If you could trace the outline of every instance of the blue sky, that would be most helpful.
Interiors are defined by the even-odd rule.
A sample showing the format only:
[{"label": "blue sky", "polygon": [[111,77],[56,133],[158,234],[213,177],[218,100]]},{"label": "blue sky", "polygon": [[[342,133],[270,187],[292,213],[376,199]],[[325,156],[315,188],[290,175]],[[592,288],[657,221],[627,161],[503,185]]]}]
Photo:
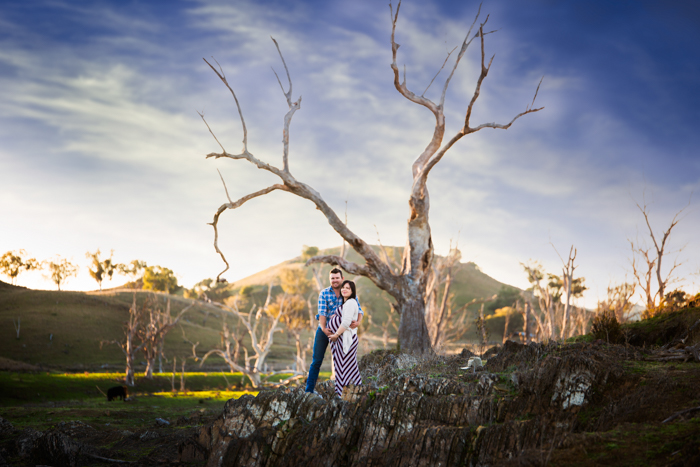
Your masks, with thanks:
[{"label": "blue sky", "polygon": [[[233,199],[277,181],[242,161],[205,161],[204,155],[219,149],[196,113],[201,110],[229,153],[240,150],[242,135],[232,98],[201,58],[215,56],[240,98],[248,127],[250,151],[268,162],[281,164],[281,133],[286,104],[270,67],[283,70],[270,36],[277,38],[291,71],[295,97],[304,96],[291,128],[291,169],[297,178],[314,186],[341,215],[347,199],[349,226],[371,243],[380,235],[383,244],[404,245],[411,163],[427,143],[432,130],[430,114],[401,97],[392,86],[389,11],[385,1],[322,2],[242,1],[120,2],[4,1],[0,6],[0,251],[23,248],[42,260],[58,253],[84,266],[86,251],[114,249],[118,262],[137,258],[175,270],[184,286],[217,274],[222,266],[212,247],[211,217],[225,197],[216,169],[222,170]],[[481,12],[498,33],[487,36],[486,53],[497,55],[476,107],[473,121],[507,121],[529,104],[540,77],[545,76],[537,101],[545,110],[521,119],[507,131],[486,130],[463,139],[430,175],[431,221],[437,253],[446,253],[451,239],[458,240],[463,256],[497,279],[521,287],[528,285],[519,263],[537,259],[552,273],[562,268],[550,241],[563,255],[573,243],[578,249],[578,273],[587,278],[586,304],[592,306],[611,283],[629,279],[629,239],[647,237],[635,201],[647,200],[655,230],[666,228],[674,214],[696,193],[671,239],[671,249],[680,249],[682,286],[697,290],[700,261],[698,191],[700,184],[700,47],[700,6],[695,2],[526,1],[485,1]],[[233,266],[227,277],[231,282],[298,254],[303,245],[336,246],[340,240],[310,203],[277,192],[222,216],[221,244]],[[475,1],[404,1],[397,30],[400,64],[406,64],[409,87],[421,93],[452,47],[461,42],[479,6]],[[447,134],[456,132],[476,81],[478,48],[468,51],[449,91],[446,104]],[[65,284],[68,289],[87,290],[96,288],[84,267],[81,275]],[[20,284],[41,288],[52,288],[39,272],[20,275]],[[435,83],[426,96],[439,92]]]}]

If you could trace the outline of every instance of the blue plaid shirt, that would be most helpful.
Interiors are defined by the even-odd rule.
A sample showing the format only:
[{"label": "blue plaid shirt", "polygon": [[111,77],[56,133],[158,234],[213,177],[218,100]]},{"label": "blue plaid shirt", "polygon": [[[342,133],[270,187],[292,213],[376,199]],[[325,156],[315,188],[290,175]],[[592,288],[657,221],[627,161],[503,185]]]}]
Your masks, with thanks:
[{"label": "blue plaid shirt", "polygon": [[[326,317],[328,321],[343,302],[343,297],[338,295],[337,297],[331,286],[322,290],[318,299],[318,313],[316,316],[317,321],[321,315]],[[358,300],[359,313],[363,314],[363,310],[359,304],[359,300]]]}]

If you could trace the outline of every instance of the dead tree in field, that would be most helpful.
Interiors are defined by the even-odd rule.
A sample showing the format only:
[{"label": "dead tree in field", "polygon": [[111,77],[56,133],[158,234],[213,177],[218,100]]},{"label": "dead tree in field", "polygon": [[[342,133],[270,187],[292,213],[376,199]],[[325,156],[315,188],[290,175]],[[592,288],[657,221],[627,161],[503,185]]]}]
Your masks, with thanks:
[{"label": "dead tree in field", "polygon": [[[461,258],[461,253],[457,248],[451,249],[446,257],[434,257],[431,268],[426,287],[426,302],[425,319],[430,339],[431,346],[435,348],[442,339],[445,328],[453,324],[447,320],[448,308],[451,312],[450,291],[452,283],[452,273],[453,269],[459,262]],[[442,294],[440,298],[440,288],[442,288]]]},{"label": "dead tree in field", "polygon": [[[264,307],[253,305],[250,312],[246,314],[239,311],[236,297],[227,304],[211,302],[222,311],[222,344],[221,348],[209,350],[202,358],[200,368],[211,355],[217,355],[224,359],[232,372],[237,371],[242,373],[249,378],[254,389],[260,387],[262,381],[261,376],[264,372],[265,362],[273,343],[274,333],[283,331],[277,326],[284,315],[282,311],[273,317],[269,312],[272,284],[268,288],[268,294]],[[251,340],[250,344],[254,354],[249,355],[248,350],[229,329],[226,319],[228,315],[233,315],[243,324]],[[244,353],[243,364],[238,363],[238,358],[241,347]]]},{"label": "dead tree in field", "polygon": [[302,338],[301,333],[308,329],[307,312],[308,303],[301,294],[288,295],[287,293],[278,296],[275,302],[270,305],[268,314],[272,316],[282,315],[281,322],[286,328],[288,335],[294,336],[296,352],[295,361],[297,375],[306,375],[306,355],[308,351],[312,349],[312,343],[302,344]]},{"label": "dead tree in field", "polygon": [[621,283],[623,284],[607,286],[607,300],[599,301],[597,305],[596,312],[598,314],[608,311],[612,312],[619,323],[627,323],[630,319],[630,314],[633,308],[633,304],[631,300],[635,293],[636,289],[636,285],[631,283]]},{"label": "dead tree in field", "polygon": [[[144,321],[143,325],[139,331],[139,337],[141,341],[145,343],[143,350],[146,359],[147,365],[145,373],[145,377],[149,379],[153,379],[153,373],[156,358],[161,359],[163,354],[163,346],[165,337],[170,330],[178,324],[180,320],[187,311],[195,305],[192,303],[182,309],[174,320],[171,314],[171,301],[169,296],[167,299],[165,310],[161,309],[160,306],[154,303],[157,299],[152,299],[148,309],[148,321]],[[160,371],[162,374],[162,362],[160,362]]]},{"label": "dead tree in field", "polygon": [[101,341],[100,348],[104,343],[117,345],[122,351],[126,358],[125,381],[128,386],[135,386],[134,367],[136,354],[141,351],[146,344],[143,340],[140,345],[136,345],[136,341],[138,334],[141,319],[145,311],[145,307],[138,307],[136,301],[136,294],[134,291],[133,296],[132,304],[129,310],[129,318],[124,327],[125,341],[119,341],[115,340],[111,341]]},{"label": "dead tree in field", "polygon": [[[426,291],[433,261],[433,245],[429,220],[429,200],[427,181],[431,171],[461,138],[486,128],[507,129],[520,117],[542,109],[533,107],[539,88],[538,84],[532,103],[506,124],[488,123],[473,125],[471,119],[474,105],[480,94],[482,84],[490,69],[493,57],[487,62],[484,37],[493,31],[484,31],[488,16],[472,34],[480,14],[480,9],[464,39],[444,83],[438,100],[434,101],[409,89],[405,77],[401,80],[397,56],[399,45],[395,39],[396,29],[401,2],[394,13],[391,6],[391,39],[393,80],[396,90],[409,101],[430,110],[435,122],[431,139],[412,165],[413,184],[409,197],[408,235],[400,270],[396,271],[361,238],[352,231],[348,227],[317,191],[292,175],[289,162],[289,136],[291,120],[301,103],[301,97],[293,101],[290,74],[277,42],[273,39],[286,73],[289,88],[286,92],[278,78],[289,109],[284,118],[283,135],[282,166],[278,167],[259,159],[249,151],[247,129],[240,104],[221,67],[217,68],[206,62],[232,94],[240,117],[243,131],[243,149],[239,154],[231,154],[225,150],[201,114],[203,120],[221,148],[221,152],[207,154],[207,158],[226,158],[246,161],[278,177],[281,182],[249,194],[235,201],[230,198],[219,207],[211,224],[214,229],[214,248],[227,265],[218,277],[229,269],[229,264],[218,245],[218,223],[220,215],[228,209],[236,209],[251,200],[277,190],[284,191],[308,200],[324,215],[331,226],[364,260],[364,264],[353,263],[340,256],[328,255],[312,257],[307,264],[325,263],[339,266],[350,274],[365,276],[395,299],[400,312],[399,343],[401,350],[408,352],[423,352],[431,350],[430,336],[425,321]],[[444,111],[445,99],[449,85],[460,62],[473,40],[479,40],[481,55],[480,72],[474,92],[466,109],[464,122],[456,133],[445,141],[446,120]],[[453,52],[450,52],[433,81],[446,65]]]},{"label": "dead tree in field", "polygon": [[568,259],[566,262],[560,257],[564,266],[562,270],[563,292],[566,298],[563,314],[560,338],[564,339],[569,328],[575,326],[570,326],[571,302],[572,291],[574,279],[573,274],[576,267],[574,262],[577,254],[577,248],[576,250],[572,244]]},{"label": "dead tree in field", "polygon": [[[664,299],[666,288],[677,279],[673,275],[675,269],[681,265],[676,259],[664,277],[662,270],[662,259],[670,253],[666,249],[668,240],[673,229],[680,221],[679,217],[690,204],[690,200],[687,206],[676,213],[672,219],[670,225],[659,241],[652,228],[649,218],[648,206],[636,204],[643,216],[653,244],[653,248],[647,247],[642,243],[629,240],[632,253],[631,265],[633,274],[637,283],[644,294],[643,298],[646,300],[647,316],[656,306],[657,298],[660,303]],[[656,292],[652,294],[653,276],[656,280],[657,284]]]}]

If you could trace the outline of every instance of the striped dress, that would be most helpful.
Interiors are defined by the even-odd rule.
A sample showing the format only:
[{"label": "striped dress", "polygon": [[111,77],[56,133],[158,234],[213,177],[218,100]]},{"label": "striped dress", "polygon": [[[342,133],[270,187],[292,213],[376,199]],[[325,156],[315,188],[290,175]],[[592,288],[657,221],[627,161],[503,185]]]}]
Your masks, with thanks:
[{"label": "striped dress", "polygon": [[[348,352],[344,352],[342,335],[334,342],[330,342],[333,356],[333,361],[335,372],[335,390],[337,395],[341,398],[344,387],[349,384],[361,385],[361,378],[358,367],[357,356],[358,338],[355,333],[352,337],[352,343]],[[335,333],[341,325],[342,317],[342,304],[331,318],[327,326],[330,331]]]}]

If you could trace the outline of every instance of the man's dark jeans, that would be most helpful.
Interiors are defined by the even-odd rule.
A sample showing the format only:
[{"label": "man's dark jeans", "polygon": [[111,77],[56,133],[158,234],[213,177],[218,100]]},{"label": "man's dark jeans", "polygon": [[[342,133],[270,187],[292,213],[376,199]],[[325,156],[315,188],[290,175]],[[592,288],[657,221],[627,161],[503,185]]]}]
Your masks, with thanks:
[{"label": "man's dark jeans", "polygon": [[307,380],[306,392],[314,392],[316,383],[329,341],[329,339],[319,326],[315,335],[312,360]]}]

